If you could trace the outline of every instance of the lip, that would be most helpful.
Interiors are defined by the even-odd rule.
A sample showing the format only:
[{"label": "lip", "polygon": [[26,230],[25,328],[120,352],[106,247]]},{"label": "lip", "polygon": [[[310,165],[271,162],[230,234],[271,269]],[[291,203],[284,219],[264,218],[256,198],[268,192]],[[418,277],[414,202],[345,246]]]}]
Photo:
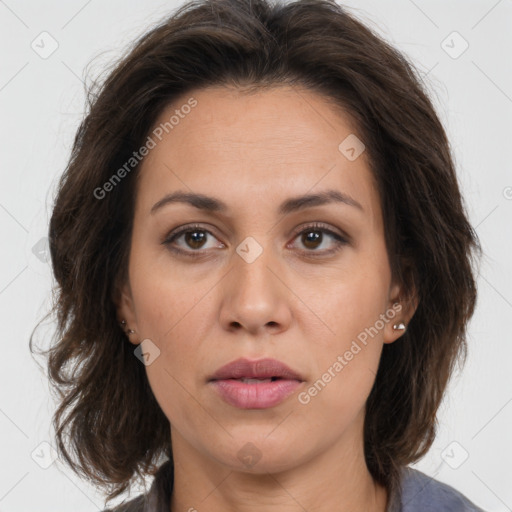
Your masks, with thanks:
[{"label": "lip", "polygon": [[[234,361],[218,369],[209,380],[209,382],[222,399],[232,406],[243,409],[263,409],[276,406],[293,393],[304,381],[299,374],[280,361],[269,358],[253,361],[243,358]],[[245,383],[237,379],[268,379],[274,377],[278,379],[271,382],[251,383]]]},{"label": "lip", "polygon": [[252,361],[245,358],[240,358],[225,365],[220,368],[210,377],[209,381],[216,380],[251,378],[265,378],[278,377],[283,379],[303,381],[302,376],[277,359],[266,358]]}]

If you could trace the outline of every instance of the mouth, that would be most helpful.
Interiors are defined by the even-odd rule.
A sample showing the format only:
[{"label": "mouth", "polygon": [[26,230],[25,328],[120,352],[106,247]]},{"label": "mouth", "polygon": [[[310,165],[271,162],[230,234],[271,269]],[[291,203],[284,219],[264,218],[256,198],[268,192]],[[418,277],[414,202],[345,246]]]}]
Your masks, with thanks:
[{"label": "mouth", "polygon": [[304,380],[300,374],[290,368],[285,364],[275,359],[268,358],[254,361],[244,358],[240,358],[225,365],[218,369],[209,379],[209,381],[234,379],[237,380],[241,379],[252,380],[265,380],[269,379],[272,381],[283,379],[303,381]]},{"label": "mouth", "polygon": [[267,379],[259,378],[249,378],[231,379],[228,380],[235,380],[248,384],[256,384],[266,382],[273,382],[277,380],[282,380],[282,378],[280,377],[272,377]]},{"label": "mouth", "polygon": [[274,359],[265,359],[257,361],[252,361],[245,359],[239,359],[222,367],[213,374],[208,381],[219,394],[224,401],[235,407],[243,409],[263,409],[273,407],[281,403],[293,393],[304,381],[302,377],[283,363]]}]

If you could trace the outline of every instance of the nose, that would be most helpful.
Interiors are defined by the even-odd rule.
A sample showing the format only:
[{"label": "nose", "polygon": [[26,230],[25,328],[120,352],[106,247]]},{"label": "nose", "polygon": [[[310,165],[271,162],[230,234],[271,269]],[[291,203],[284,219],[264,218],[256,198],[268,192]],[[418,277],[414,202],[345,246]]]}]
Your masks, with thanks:
[{"label": "nose", "polygon": [[265,249],[254,261],[244,259],[237,253],[233,255],[233,264],[222,284],[222,296],[220,314],[220,321],[223,328],[230,332],[244,330],[253,335],[270,333],[275,334],[288,329],[292,319],[292,314],[289,301],[293,298],[293,294],[287,286],[278,262],[270,249]]}]

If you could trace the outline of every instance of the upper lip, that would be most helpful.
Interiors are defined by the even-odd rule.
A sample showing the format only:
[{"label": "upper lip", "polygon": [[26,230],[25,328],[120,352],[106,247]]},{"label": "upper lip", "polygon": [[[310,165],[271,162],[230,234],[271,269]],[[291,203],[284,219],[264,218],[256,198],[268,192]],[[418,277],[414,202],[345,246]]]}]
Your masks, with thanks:
[{"label": "upper lip", "polygon": [[259,378],[263,379],[267,378],[276,377],[293,380],[303,381],[303,378],[296,372],[283,363],[275,359],[268,358],[252,361],[245,358],[240,358],[225,365],[220,368],[210,377],[210,381],[215,380],[249,378]]}]

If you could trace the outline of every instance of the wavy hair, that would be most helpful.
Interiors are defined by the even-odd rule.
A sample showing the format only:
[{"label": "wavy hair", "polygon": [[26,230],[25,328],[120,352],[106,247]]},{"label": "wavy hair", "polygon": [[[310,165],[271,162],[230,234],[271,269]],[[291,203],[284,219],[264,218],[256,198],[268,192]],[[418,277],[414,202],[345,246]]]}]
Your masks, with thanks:
[{"label": "wavy hair", "polygon": [[367,401],[364,434],[365,459],[372,477],[392,492],[399,487],[399,468],[418,460],[428,451],[436,436],[436,414],[456,362],[465,362],[467,350],[467,324],[474,311],[476,299],[474,258],[481,250],[476,234],[468,221],[447,136],[424,87],[424,80],[406,57],[333,0],[299,0],[272,4],[268,0],[196,0],[186,3],[132,44],[103,79],[87,88],[87,110],[77,132],[68,164],[59,182],[49,228],[51,261],[56,284],[52,310],[57,326],[50,348],[44,352],[52,388],[58,392],[59,402],[53,418],[59,453],[75,472],[109,491],[109,500],[128,490],[134,478],[155,473],[161,458],[172,460],[169,422],[154,397],[144,370],[117,321],[114,299],[121,283],[126,279],[138,165],[100,201],[95,194],[145,141],[160,113],[179,96],[208,86],[225,85],[252,92],[277,85],[299,86],[320,94],[352,119],[365,146],[381,202],[387,251],[393,276],[417,291],[418,308],[400,342],[385,344],[375,382]]}]

